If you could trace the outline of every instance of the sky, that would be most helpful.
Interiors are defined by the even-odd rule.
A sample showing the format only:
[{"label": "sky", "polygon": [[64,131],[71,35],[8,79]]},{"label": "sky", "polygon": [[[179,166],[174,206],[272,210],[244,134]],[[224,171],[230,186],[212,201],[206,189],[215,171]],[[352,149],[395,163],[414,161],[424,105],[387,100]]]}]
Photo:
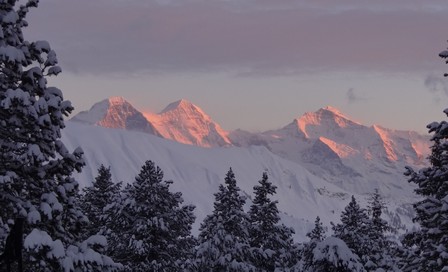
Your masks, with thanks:
[{"label": "sky", "polygon": [[251,131],[261,131],[283,127],[302,114],[330,105],[339,109],[354,120],[367,125],[377,124],[394,129],[408,129],[426,133],[425,127],[429,122],[444,120],[443,110],[448,107],[448,78],[443,77],[448,67],[438,54],[448,47],[448,0],[339,0],[64,0],[41,0],[39,8],[31,10],[28,17],[29,27],[24,31],[26,40],[47,40],[56,52],[63,72],[58,77],[49,79],[50,85],[59,87],[76,108],[76,112],[89,109],[94,103],[111,96],[123,96],[141,111],[158,112],[171,102],[184,98],[199,106],[225,129],[230,130],[239,128]]}]

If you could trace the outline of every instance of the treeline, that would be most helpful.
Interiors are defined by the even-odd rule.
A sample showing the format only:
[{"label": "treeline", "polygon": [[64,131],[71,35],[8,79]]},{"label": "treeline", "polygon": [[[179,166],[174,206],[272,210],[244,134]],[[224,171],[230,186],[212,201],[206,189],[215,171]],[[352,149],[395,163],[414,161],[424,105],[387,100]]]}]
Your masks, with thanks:
[{"label": "treeline", "polygon": [[241,194],[234,172],[230,169],[215,195],[213,213],[206,216],[200,227],[198,238],[191,234],[192,225],[195,221],[194,206],[184,205],[181,193],[169,191],[171,182],[164,180],[162,170],[151,161],[146,161],[134,181],[122,188],[122,183],[113,184],[110,169],[102,165],[92,186],[85,188],[80,203],[90,222],[85,228],[85,237],[98,235],[105,236],[108,242],[104,253],[115,261],[121,263],[125,271],[403,271],[406,267],[412,251],[393,239],[392,229],[386,221],[381,218],[385,205],[378,191],[372,193],[367,209],[361,208],[354,196],[341,214],[341,223],[332,225],[332,236],[326,237],[327,230],[317,216],[314,228],[306,236],[310,239],[304,243],[296,243],[293,239],[294,230],[282,224],[276,202],[271,199],[276,192],[276,187],[269,179],[267,173],[263,173],[261,179],[253,189],[253,201],[248,211],[243,210],[247,199]]}]

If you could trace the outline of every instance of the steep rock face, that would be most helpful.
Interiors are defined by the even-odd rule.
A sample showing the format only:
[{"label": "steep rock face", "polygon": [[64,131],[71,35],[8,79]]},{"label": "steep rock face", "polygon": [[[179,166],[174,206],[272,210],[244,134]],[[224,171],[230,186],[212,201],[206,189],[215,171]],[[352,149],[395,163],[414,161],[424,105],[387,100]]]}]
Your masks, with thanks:
[{"label": "steep rock face", "polygon": [[317,139],[311,147],[303,152],[302,157],[304,162],[313,165],[317,165],[326,170],[330,174],[334,176],[348,176],[353,178],[359,176],[363,176],[354,170],[344,165],[340,156],[341,155],[337,153],[331,148],[331,144],[328,143],[327,139],[321,137]]},{"label": "steep rock face", "polygon": [[428,137],[424,137],[415,132],[411,131],[401,131],[385,128],[375,124],[372,128],[379,136],[383,143],[384,150],[386,151],[387,159],[391,161],[396,161],[398,160],[405,161],[410,164],[414,164],[419,165],[424,164],[425,159],[429,154],[429,144]]},{"label": "steep rock face", "polygon": [[146,119],[154,124],[163,138],[173,140],[180,143],[200,146],[203,147],[210,147],[229,146],[231,143],[227,135],[228,133],[225,131],[206,114],[202,109],[188,101],[183,99],[168,105],[163,111],[158,114],[145,114]]},{"label": "steep rock face", "polygon": [[136,109],[122,97],[111,97],[111,98],[104,100],[93,105],[89,111],[80,112],[71,119],[73,121],[109,128],[117,128],[140,131],[155,135],[159,135],[156,129],[143,115],[143,114]]}]

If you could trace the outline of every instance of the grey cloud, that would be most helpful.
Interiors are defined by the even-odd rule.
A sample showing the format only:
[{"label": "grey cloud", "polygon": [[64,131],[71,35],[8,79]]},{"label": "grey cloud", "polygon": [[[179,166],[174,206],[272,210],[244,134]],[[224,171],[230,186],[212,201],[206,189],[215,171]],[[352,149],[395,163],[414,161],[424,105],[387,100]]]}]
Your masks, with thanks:
[{"label": "grey cloud", "polygon": [[348,102],[351,103],[357,102],[359,99],[355,93],[353,88],[351,88],[347,91],[346,95]]},{"label": "grey cloud", "polygon": [[448,79],[440,76],[433,75],[431,74],[426,77],[424,81],[424,84],[428,91],[432,92],[430,93],[438,94],[442,93],[448,96]]},{"label": "grey cloud", "polygon": [[354,88],[349,88],[346,93],[346,98],[349,104],[360,102],[363,101],[367,101],[367,98],[359,95],[355,90]]},{"label": "grey cloud", "polygon": [[[58,54],[62,68],[81,73],[133,73],[147,71],[151,73],[213,71],[243,71],[248,74],[284,75],[325,70],[330,71],[373,71],[390,72],[427,71],[439,61],[437,53],[445,47],[445,37],[440,36],[448,22],[445,9],[436,9],[430,7],[444,3],[438,0],[421,1],[409,0],[408,5],[391,5],[382,0],[373,6],[366,5],[367,1],[343,1],[339,8],[329,0],[302,1],[234,0],[129,0],[125,1],[111,0],[42,0],[39,9],[31,11],[29,30],[25,33],[27,39],[47,39]],[[405,0],[396,0],[401,3]]]}]

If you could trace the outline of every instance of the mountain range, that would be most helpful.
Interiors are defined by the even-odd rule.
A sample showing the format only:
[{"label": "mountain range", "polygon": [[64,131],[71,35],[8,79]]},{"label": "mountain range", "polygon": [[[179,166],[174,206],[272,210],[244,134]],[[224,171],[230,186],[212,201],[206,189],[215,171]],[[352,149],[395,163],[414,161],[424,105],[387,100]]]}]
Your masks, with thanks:
[{"label": "mountain range", "polygon": [[140,112],[122,97],[113,97],[97,103],[88,111],[81,112],[71,119],[75,121],[108,128],[119,128],[143,132],[180,143],[204,147],[215,147],[236,146],[240,147],[263,146],[278,156],[300,164],[313,173],[346,189],[354,190],[358,193],[368,193],[380,184],[394,190],[394,186],[398,190],[404,189],[396,181],[402,179],[402,173],[405,166],[422,167],[429,152],[429,138],[412,131],[401,131],[385,128],[378,125],[366,126],[352,120],[337,109],[332,107],[321,108],[315,112],[307,112],[281,129],[258,133],[253,133],[241,130],[227,132],[199,107],[184,99],[170,104],[158,114]]},{"label": "mountain range", "polygon": [[429,154],[429,137],[410,131],[401,131],[385,128],[378,125],[366,126],[352,120],[336,108],[326,107],[313,112],[305,113],[280,129],[257,133],[240,130],[226,131],[199,107],[185,100],[174,102],[159,113],[142,113],[121,97],[113,97],[93,105],[90,110],[79,113],[68,122],[64,137],[72,147],[81,146],[86,153],[87,167],[79,177],[82,184],[87,185],[92,181],[97,167],[102,163],[110,165],[115,178],[129,183],[145,160],[151,159],[160,164],[169,178],[175,180],[174,187],[184,193],[186,199],[197,206],[199,219],[211,212],[213,196],[228,167],[233,167],[243,181],[240,186],[249,197],[252,187],[261,176],[262,171],[267,170],[279,189],[278,197],[285,219],[298,230],[298,238],[304,238],[304,234],[316,215],[320,215],[326,223],[337,220],[350,195],[356,195],[365,203],[368,194],[378,188],[388,204],[387,217],[398,227],[403,229],[411,227],[412,204],[415,200],[414,188],[403,175],[405,165],[417,168],[426,166],[426,158]]}]

